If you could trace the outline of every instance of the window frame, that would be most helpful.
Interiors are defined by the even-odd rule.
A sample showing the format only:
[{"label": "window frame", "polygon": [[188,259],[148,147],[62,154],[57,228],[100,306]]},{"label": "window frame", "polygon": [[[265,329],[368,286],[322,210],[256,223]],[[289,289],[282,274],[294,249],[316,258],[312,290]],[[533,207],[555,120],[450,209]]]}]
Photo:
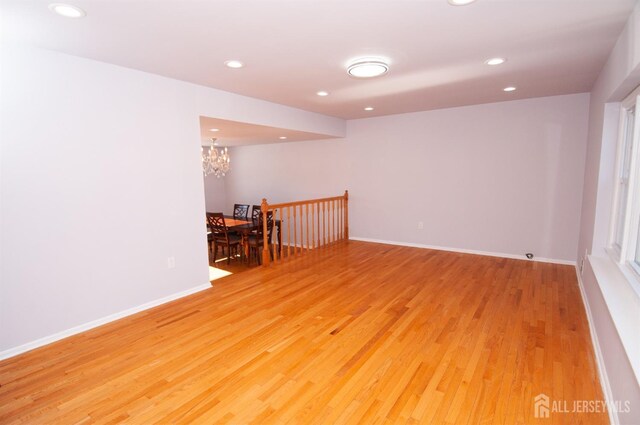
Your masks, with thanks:
[{"label": "window frame", "polygon": [[[640,264],[634,260],[639,249],[638,242],[640,227],[640,103],[640,85],[621,102],[620,117],[618,130],[615,176],[615,183],[608,246],[609,253],[627,278],[640,287]],[[627,157],[629,157],[629,172],[626,191],[626,202],[624,214],[620,215],[621,191],[623,170]],[[628,111],[634,108],[633,125],[630,143],[630,155],[626,152],[628,132]],[[622,223],[624,231],[620,242],[618,239],[618,231]]]}]

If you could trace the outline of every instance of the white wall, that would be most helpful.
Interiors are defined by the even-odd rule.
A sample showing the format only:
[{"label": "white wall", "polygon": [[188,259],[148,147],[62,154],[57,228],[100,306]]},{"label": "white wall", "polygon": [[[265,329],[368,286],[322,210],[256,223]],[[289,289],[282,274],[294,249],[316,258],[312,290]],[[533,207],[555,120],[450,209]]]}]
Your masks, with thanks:
[{"label": "white wall", "polygon": [[225,181],[223,177],[219,178],[212,174],[204,177],[205,204],[207,212],[219,212],[230,213],[227,209]]},{"label": "white wall", "polygon": [[[578,251],[581,258],[587,250],[591,257],[585,259],[585,265],[581,277],[588,309],[591,313],[593,336],[602,353],[601,366],[606,377],[605,389],[614,400],[630,400],[632,407],[631,412],[619,414],[619,421],[623,424],[640,424],[640,385],[636,378],[639,358],[629,358],[629,348],[639,346],[638,330],[640,319],[640,296],[624,281],[613,281],[602,276],[596,277],[594,270],[613,269],[613,265],[605,250],[607,243],[613,197],[619,102],[640,83],[640,2],[635,8],[618,40],[591,93],[585,178]],[[635,376],[632,361],[636,366]]]},{"label": "white wall", "polygon": [[[208,284],[208,265],[204,219],[205,203],[200,158],[199,116],[224,111],[223,118],[339,136],[344,134],[345,121],[120,67],[43,50],[3,45],[1,87],[1,211],[0,358],[17,352],[101,319]],[[176,269],[168,269],[167,257],[175,257]]]},{"label": "white wall", "polygon": [[349,162],[345,155],[345,141],[341,139],[248,146],[237,146],[231,151],[233,164],[233,169],[225,179],[226,196],[229,209],[235,203],[259,204],[265,196],[271,204],[293,200],[335,196],[343,193],[348,183],[346,172]]},{"label": "white wall", "polygon": [[[574,261],[576,253],[588,110],[588,94],[580,94],[490,104],[348,121],[345,140],[243,147],[234,148],[234,172],[226,181],[228,203],[241,198],[258,200],[265,195],[273,202],[341,194],[345,188],[350,190],[350,233],[355,237],[518,255],[528,252],[547,259]],[[424,222],[424,230],[417,230],[418,221]]]}]

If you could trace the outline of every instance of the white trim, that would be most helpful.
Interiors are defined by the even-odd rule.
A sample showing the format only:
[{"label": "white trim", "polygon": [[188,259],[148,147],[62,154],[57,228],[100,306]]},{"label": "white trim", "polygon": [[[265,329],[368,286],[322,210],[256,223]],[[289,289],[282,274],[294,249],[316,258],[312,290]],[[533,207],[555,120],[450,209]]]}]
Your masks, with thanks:
[{"label": "white trim", "polygon": [[524,255],[489,252],[484,251],[456,248],[429,245],[406,242],[391,241],[368,238],[351,237],[348,239],[358,241],[371,242],[385,244],[412,247],[453,252],[496,257],[515,259],[535,262],[539,262],[559,264],[576,266],[576,261],[544,258],[540,257],[535,257],[530,260]]},{"label": "white trim", "polygon": [[[613,406],[614,399],[607,373],[601,349],[594,324],[593,318],[587,298],[580,272],[576,266],[576,274],[578,281],[580,292],[585,309],[589,326],[591,339],[594,350],[599,377],[605,400],[609,406]],[[610,423],[616,425],[620,424],[617,412],[613,409],[607,409],[609,415]]]},{"label": "white trim", "polygon": [[637,338],[637,331],[640,327],[640,317],[637,313],[640,307],[640,296],[633,285],[626,279],[620,266],[607,257],[589,255],[588,260],[604,300],[607,309],[631,367],[636,381],[640,383],[640,343]]},{"label": "white trim", "polygon": [[160,298],[135,307],[94,320],[48,336],[0,352],[0,361],[63,339],[68,337],[97,327],[137,313],[201,291],[212,287],[212,283],[208,283]]}]

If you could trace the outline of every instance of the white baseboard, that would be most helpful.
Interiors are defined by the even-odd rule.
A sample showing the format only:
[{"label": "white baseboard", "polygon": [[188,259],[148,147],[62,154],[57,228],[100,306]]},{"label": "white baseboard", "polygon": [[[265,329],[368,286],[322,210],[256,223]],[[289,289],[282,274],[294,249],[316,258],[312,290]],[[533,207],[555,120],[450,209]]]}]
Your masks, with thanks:
[{"label": "white baseboard", "polygon": [[0,361],[46,345],[68,337],[137,313],[195,293],[210,288],[212,283],[208,282],[207,283],[187,290],[172,294],[132,308],[100,318],[71,328],[27,343],[4,351],[0,352]]},{"label": "white baseboard", "polygon": [[[614,399],[609,379],[607,374],[601,349],[597,336],[596,330],[594,326],[594,322],[584,287],[579,269],[576,265],[576,273],[579,285],[580,292],[585,309],[589,326],[591,339],[595,354],[599,377],[605,399],[608,405],[613,405]],[[610,423],[616,425],[620,424],[618,416],[614,409],[607,409],[609,415]]]},{"label": "white baseboard", "polygon": [[445,247],[420,244],[406,242],[402,242],[356,237],[351,237],[348,239],[353,240],[378,243],[419,248],[470,254],[515,259],[529,261],[533,261],[576,266],[576,261],[553,259],[539,257],[535,257],[530,260],[524,255],[520,255],[501,253],[490,252],[475,250]]}]

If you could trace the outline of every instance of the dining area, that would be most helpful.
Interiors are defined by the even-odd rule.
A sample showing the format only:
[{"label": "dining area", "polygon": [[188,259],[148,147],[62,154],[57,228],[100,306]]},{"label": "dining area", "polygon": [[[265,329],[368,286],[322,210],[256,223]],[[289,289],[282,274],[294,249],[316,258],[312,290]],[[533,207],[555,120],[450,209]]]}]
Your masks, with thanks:
[{"label": "dining area", "polygon": [[315,252],[319,248],[332,245],[349,239],[348,210],[348,190],[344,194],[330,197],[271,203],[265,198],[258,204],[234,203],[232,209],[225,211],[225,203],[220,203],[206,211],[206,228],[210,276],[212,280],[260,266],[268,266],[290,260],[304,253]]},{"label": "dining area", "polygon": [[[261,205],[257,204],[234,204],[232,214],[226,214],[222,212],[206,212],[207,240],[211,265],[218,267],[232,268],[236,271],[260,265],[262,260],[261,254],[265,243],[265,228],[267,236],[266,240],[270,254],[273,257],[274,243],[281,243],[281,220],[274,221],[272,211],[267,211],[266,218],[267,222],[265,227],[264,222],[265,214],[262,214]],[[277,233],[275,239],[273,233],[275,229]]]}]

